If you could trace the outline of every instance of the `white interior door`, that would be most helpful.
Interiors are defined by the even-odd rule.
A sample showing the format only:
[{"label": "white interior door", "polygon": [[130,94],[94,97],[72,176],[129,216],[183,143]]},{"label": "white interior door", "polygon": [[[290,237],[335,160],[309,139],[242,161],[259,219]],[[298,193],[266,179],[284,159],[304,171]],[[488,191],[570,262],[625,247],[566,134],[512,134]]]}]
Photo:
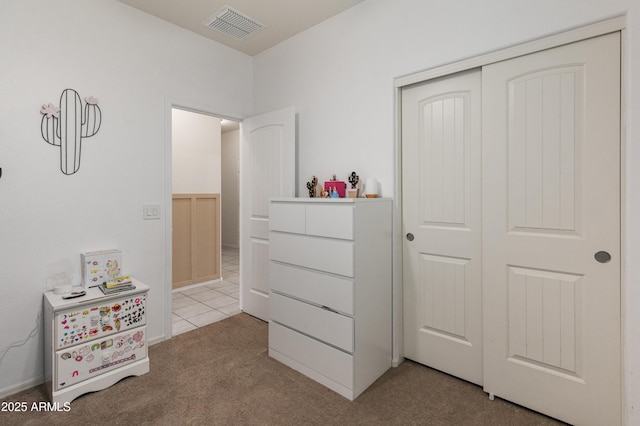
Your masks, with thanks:
[{"label": "white interior door", "polygon": [[481,194],[481,76],[479,69],[408,87],[402,91],[402,146],[403,232],[405,236],[403,247],[404,349],[406,357],[478,384],[482,383]]},{"label": "white interior door", "polygon": [[490,65],[483,69],[483,188],[484,388],[488,392],[574,424],[612,425],[621,423],[620,310],[620,34],[615,33]]},{"label": "white interior door", "polygon": [[269,320],[268,300],[269,294],[268,272],[269,258],[269,219],[268,214],[269,200],[274,197],[295,197],[295,109],[290,107],[244,120],[240,127],[240,177],[240,201],[240,304],[243,311],[266,321]]}]

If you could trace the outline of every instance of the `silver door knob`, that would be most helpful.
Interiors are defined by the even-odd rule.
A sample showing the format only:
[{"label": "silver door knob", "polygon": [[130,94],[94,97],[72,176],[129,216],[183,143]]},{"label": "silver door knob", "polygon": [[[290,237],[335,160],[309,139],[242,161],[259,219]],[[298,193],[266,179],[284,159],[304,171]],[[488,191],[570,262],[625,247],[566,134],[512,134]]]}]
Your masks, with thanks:
[{"label": "silver door knob", "polygon": [[611,260],[611,256],[608,252],[604,251],[598,251],[594,256],[595,260],[599,262],[600,263],[607,263]]},{"label": "silver door knob", "polygon": [[412,233],[408,233],[407,232],[406,237],[408,241],[413,241],[414,239],[414,235]]}]

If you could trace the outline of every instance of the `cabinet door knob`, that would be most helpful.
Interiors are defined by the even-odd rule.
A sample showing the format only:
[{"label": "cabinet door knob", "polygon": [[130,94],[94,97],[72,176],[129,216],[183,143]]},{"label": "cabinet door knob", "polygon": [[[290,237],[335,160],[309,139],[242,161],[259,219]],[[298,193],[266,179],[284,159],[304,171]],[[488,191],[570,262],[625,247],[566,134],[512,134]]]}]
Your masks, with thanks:
[{"label": "cabinet door knob", "polygon": [[408,241],[413,241],[414,239],[414,235],[412,233],[408,233],[407,232],[406,237]]}]

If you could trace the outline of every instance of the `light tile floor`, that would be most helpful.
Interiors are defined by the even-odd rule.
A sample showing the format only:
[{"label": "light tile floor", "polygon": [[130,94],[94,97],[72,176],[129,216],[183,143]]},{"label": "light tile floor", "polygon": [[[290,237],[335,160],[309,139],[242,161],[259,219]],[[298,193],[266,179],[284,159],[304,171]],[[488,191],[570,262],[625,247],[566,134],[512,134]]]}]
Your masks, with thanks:
[{"label": "light tile floor", "polygon": [[172,314],[172,332],[174,336],[223,319],[241,312],[239,308],[239,250],[223,247],[221,255],[221,280],[217,282],[195,286],[182,290],[178,289],[173,291]]}]

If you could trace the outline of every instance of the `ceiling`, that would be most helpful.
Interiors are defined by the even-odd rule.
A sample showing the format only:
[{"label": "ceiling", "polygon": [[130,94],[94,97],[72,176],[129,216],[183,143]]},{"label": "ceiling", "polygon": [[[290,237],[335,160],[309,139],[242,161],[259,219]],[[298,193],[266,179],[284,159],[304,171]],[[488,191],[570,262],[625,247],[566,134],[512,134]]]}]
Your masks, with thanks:
[{"label": "ceiling", "polygon": [[[253,56],[281,42],[286,39],[315,25],[365,0],[118,0],[138,9],[249,55]],[[201,23],[224,7],[228,6],[264,25],[264,29],[243,40],[238,40],[205,26]]]}]

